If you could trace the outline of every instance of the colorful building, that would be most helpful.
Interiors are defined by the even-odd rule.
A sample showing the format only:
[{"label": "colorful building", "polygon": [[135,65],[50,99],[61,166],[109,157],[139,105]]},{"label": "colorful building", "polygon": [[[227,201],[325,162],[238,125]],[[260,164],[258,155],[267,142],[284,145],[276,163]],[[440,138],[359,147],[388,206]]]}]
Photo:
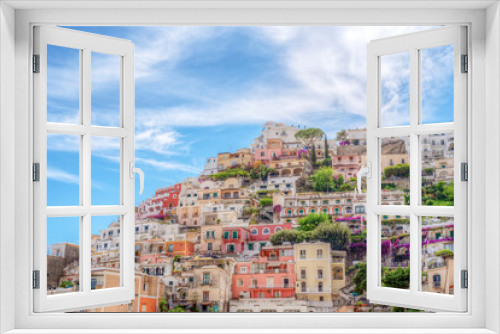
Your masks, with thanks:
[{"label": "colorful building", "polygon": [[320,302],[332,300],[332,290],[331,286],[332,282],[332,269],[331,246],[329,243],[315,242],[317,243],[302,243],[294,245],[294,253],[297,276],[296,291],[297,299],[301,299]]},{"label": "colorful building", "polygon": [[243,166],[249,166],[252,162],[252,155],[250,149],[246,148],[238,149],[235,153],[223,152],[225,153],[219,153],[217,157],[218,170],[221,171],[240,165]]},{"label": "colorful building", "polygon": [[195,245],[193,242],[187,241],[168,241],[170,242],[165,242],[165,249],[166,255],[170,257],[177,256],[190,256],[194,255],[195,251]]},{"label": "colorful building", "polygon": [[222,230],[223,235],[222,238],[222,254],[227,255],[231,255],[235,256],[240,255],[245,251],[245,244],[249,241],[250,235],[248,229],[244,226],[224,226]]},{"label": "colorful building", "polygon": [[260,299],[285,298],[294,298],[295,294],[295,285],[296,279],[293,249],[293,245],[281,245],[277,246],[264,247],[260,251],[260,255],[247,262],[238,262],[232,278],[232,293],[233,299],[256,298]]}]

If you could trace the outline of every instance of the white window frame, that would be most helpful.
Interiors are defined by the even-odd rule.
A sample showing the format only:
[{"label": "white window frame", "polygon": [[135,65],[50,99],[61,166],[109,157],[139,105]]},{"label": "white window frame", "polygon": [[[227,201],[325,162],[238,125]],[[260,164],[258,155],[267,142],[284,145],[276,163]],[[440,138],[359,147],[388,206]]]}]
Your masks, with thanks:
[{"label": "white window frame", "polygon": [[[113,303],[125,304],[134,298],[134,280],[133,253],[126,250],[134,245],[133,225],[135,227],[134,193],[134,180],[129,176],[134,157],[134,46],[130,41],[56,27],[36,26],[34,30],[34,53],[40,56],[40,72],[33,75],[34,93],[34,161],[40,163],[40,181],[33,184],[34,198],[34,245],[35,249],[34,270],[39,270],[40,278],[39,289],[34,289],[34,300],[35,312],[43,312],[76,310],[93,306]],[[79,124],[47,123],[47,45],[53,45],[80,50],[80,99]],[[47,295],[47,257],[45,253],[47,246],[47,221],[48,217],[78,217],[80,222],[79,249],[79,291],[54,295]],[[80,159],[79,206],[47,206],[47,137],[48,133],[80,135]],[[121,228],[125,231],[120,238],[123,249],[120,253],[120,287],[91,290],[91,219],[92,215],[118,215]],[[120,57],[120,96],[119,128],[92,126],[91,121],[90,99],[91,95],[91,52],[115,55]],[[106,136],[120,139],[120,205],[91,205],[91,141],[93,136]],[[104,250],[112,248],[107,241],[103,246]]]},{"label": "white window frame", "polygon": [[[466,126],[467,104],[465,92],[467,91],[467,76],[472,73],[461,73],[461,55],[467,54],[466,27],[458,26],[445,27],[372,41],[368,44],[367,57],[368,65],[367,90],[368,113],[367,120],[367,162],[371,167],[371,176],[368,180],[367,200],[368,210],[367,216],[368,226],[367,245],[367,298],[375,303],[431,310],[466,311],[467,290],[460,287],[461,270],[467,270],[466,232],[467,222],[467,182],[461,181],[461,163],[467,163],[467,135]],[[455,240],[456,249],[454,253],[454,295],[439,294],[421,291],[421,220],[423,216],[450,217],[454,219]],[[422,124],[420,115],[421,105],[420,69],[421,59],[420,50],[454,44],[453,68],[454,78],[454,123]],[[454,175],[455,207],[421,206],[421,169],[422,165],[420,135],[454,133]],[[381,219],[382,215],[401,215],[410,217],[410,289],[405,289],[381,287]],[[410,56],[409,90],[410,98],[409,126],[381,127],[381,58],[396,53],[407,52]],[[410,205],[382,205],[381,178],[381,140],[392,137],[408,137],[410,141]]]},{"label": "white window frame", "polygon": [[[398,2],[396,10],[387,2],[373,2],[369,3],[338,1],[318,5],[314,2],[297,1],[293,4],[272,2],[255,4],[251,9],[246,9],[242,3],[227,4],[225,9],[214,1],[205,2],[203,8],[176,9],[174,3],[154,4],[162,8],[148,9],[150,2],[127,4],[145,10],[127,9],[102,10],[117,5],[110,2],[49,3],[42,1],[31,3],[0,3],[1,82],[0,123],[0,178],[2,185],[0,192],[1,242],[0,263],[2,271],[0,290],[2,301],[0,311],[2,331],[18,329],[17,333],[27,332],[36,333],[43,328],[68,333],[87,327],[87,332],[100,333],[105,331],[135,328],[138,321],[145,321],[137,333],[149,328],[174,333],[176,329],[166,329],[163,314],[34,314],[31,285],[32,262],[30,252],[33,211],[25,209],[32,206],[32,186],[29,178],[31,165],[32,104],[30,84],[31,26],[36,23],[75,25],[146,25],[150,24],[221,25],[245,24],[250,25],[401,25],[430,25],[463,23],[468,25],[471,61],[468,67],[475,73],[467,79],[470,89],[468,98],[470,110],[468,132],[472,134],[469,146],[472,155],[469,178],[474,181],[468,192],[471,199],[469,217],[474,225],[474,233],[469,233],[471,240],[468,244],[470,279],[468,293],[468,309],[467,313],[405,314],[336,314],[334,318],[330,314],[272,315],[212,314],[208,317],[202,314],[169,314],[169,328],[191,328],[193,333],[217,333],[222,325],[231,328],[254,328],[257,324],[270,330],[288,327],[311,333],[320,329],[335,332],[339,328],[352,328],[351,333],[387,333],[391,328],[399,333],[414,332],[416,328],[425,329],[432,328],[434,333],[464,332],[471,333],[490,333],[500,331],[498,315],[500,311],[498,273],[500,269],[498,236],[500,232],[498,224],[493,224],[500,219],[500,176],[498,172],[500,153],[496,148],[500,146],[499,115],[496,111],[500,108],[500,69],[498,63],[500,48],[500,11],[497,3],[465,1],[449,2],[437,0],[431,3],[410,1]],[[486,245],[493,256],[485,266]],[[486,204],[490,209],[487,221],[485,211]],[[197,321],[185,322],[190,317],[196,317]],[[488,277],[488,294],[485,286]],[[486,183],[485,173],[490,177]]]}]

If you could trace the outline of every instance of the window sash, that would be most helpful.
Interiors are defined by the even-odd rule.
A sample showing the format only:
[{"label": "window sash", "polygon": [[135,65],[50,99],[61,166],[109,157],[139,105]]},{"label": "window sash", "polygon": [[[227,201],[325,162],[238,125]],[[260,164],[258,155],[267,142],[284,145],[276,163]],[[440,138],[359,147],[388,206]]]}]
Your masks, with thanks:
[{"label": "window sash", "polygon": [[[431,310],[466,311],[467,290],[458,288],[460,284],[460,271],[467,268],[466,256],[467,246],[466,240],[467,194],[467,184],[460,181],[460,162],[467,162],[466,86],[467,76],[460,72],[461,54],[466,54],[466,28],[454,26],[394,37],[371,42],[368,46],[367,57],[368,61],[367,96],[368,103],[367,120],[367,161],[371,163],[371,176],[368,180],[367,203],[368,238],[367,260],[368,264],[367,279],[367,297],[372,302],[397,306],[420,308]],[[454,123],[419,124],[420,95],[419,88],[419,49],[454,44]],[[453,295],[447,295],[420,291],[421,280],[420,276],[421,262],[420,241],[421,229],[420,219],[423,216],[435,216],[454,217],[455,243],[460,250],[454,252],[454,277],[456,288]],[[448,133],[453,130],[455,134],[454,167],[455,207],[432,207],[417,205],[420,201],[421,177],[418,172],[421,165],[420,145],[419,134]],[[381,128],[380,123],[381,115],[379,98],[380,72],[380,57],[385,55],[410,51],[410,126],[392,127]],[[410,289],[406,290],[381,287],[381,255],[380,218],[384,215],[401,215],[410,216],[410,283]],[[380,138],[410,136],[410,205],[380,205],[381,201],[380,164]]]},{"label": "window sash", "polygon": [[[34,242],[35,246],[34,269],[40,271],[40,289],[34,290],[34,312],[78,310],[111,303],[128,303],[134,296],[133,252],[121,251],[121,286],[113,289],[92,290],[91,271],[91,215],[119,215],[121,219],[121,245],[124,249],[134,249],[134,181],[129,176],[129,163],[134,161],[134,45],[129,41],[66,29],[40,26],[34,28],[34,53],[40,55],[40,72],[33,76],[34,90],[34,161],[40,163],[40,182],[34,183]],[[47,123],[47,45],[55,45],[80,50],[80,123],[76,125],[66,124]],[[47,257],[46,253],[47,241],[47,217],[75,217],[80,217],[80,246],[79,269],[80,291],[71,293],[47,296]],[[72,134],[80,135],[80,206],[47,207],[47,148],[46,139],[47,133]],[[120,128],[111,128],[92,126],[90,116],[90,96],[91,52],[96,52],[121,56],[121,95]],[[121,150],[120,205],[98,206],[91,206],[91,177],[90,173],[91,137],[96,135],[121,138]]]}]

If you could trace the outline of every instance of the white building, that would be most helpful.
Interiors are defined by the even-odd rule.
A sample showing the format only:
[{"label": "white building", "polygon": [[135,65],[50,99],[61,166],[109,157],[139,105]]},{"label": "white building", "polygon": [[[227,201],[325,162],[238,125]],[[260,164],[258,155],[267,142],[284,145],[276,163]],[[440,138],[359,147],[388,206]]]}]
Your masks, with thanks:
[{"label": "white building", "polygon": [[207,158],[207,160],[205,166],[201,174],[203,176],[207,176],[215,174],[219,173],[218,172],[218,157],[216,156],[217,157],[213,157]]},{"label": "white building", "polygon": [[250,192],[254,193],[258,193],[259,191],[278,190],[287,195],[296,195],[296,181],[300,176],[285,176],[283,177],[269,177],[267,181],[257,181],[251,184],[248,188]]},{"label": "white building", "polygon": [[297,142],[295,135],[299,130],[299,127],[285,125],[284,123],[266,122],[263,126],[259,137],[255,138],[253,142],[250,146],[251,152],[254,153],[256,149],[267,149],[267,139],[280,139],[284,142]]},{"label": "white building", "polygon": [[281,298],[275,299],[247,299],[231,300],[229,303],[229,312],[246,312],[250,313],[269,312],[277,313],[288,312],[308,312],[308,301],[304,300],[296,300],[292,298],[287,299]]}]

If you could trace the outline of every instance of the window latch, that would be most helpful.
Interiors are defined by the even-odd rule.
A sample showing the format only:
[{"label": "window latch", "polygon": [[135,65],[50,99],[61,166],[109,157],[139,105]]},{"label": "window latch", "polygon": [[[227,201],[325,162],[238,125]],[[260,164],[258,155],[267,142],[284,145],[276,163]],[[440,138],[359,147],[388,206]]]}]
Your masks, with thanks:
[{"label": "window latch", "polygon": [[366,166],[361,168],[357,173],[356,175],[357,181],[357,187],[356,192],[360,194],[361,194],[362,177],[365,176],[368,178],[371,178],[371,162],[367,161],[366,164]]},{"label": "window latch", "polygon": [[134,167],[134,161],[131,161],[129,164],[129,176],[131,179],[135,179],[134,178],[135,173],[138,173],[140,177],[140,190],[139,194],[141,194],[143,193],[144,185],[144,178],[145,176],[143,171],[139,168]]}]

